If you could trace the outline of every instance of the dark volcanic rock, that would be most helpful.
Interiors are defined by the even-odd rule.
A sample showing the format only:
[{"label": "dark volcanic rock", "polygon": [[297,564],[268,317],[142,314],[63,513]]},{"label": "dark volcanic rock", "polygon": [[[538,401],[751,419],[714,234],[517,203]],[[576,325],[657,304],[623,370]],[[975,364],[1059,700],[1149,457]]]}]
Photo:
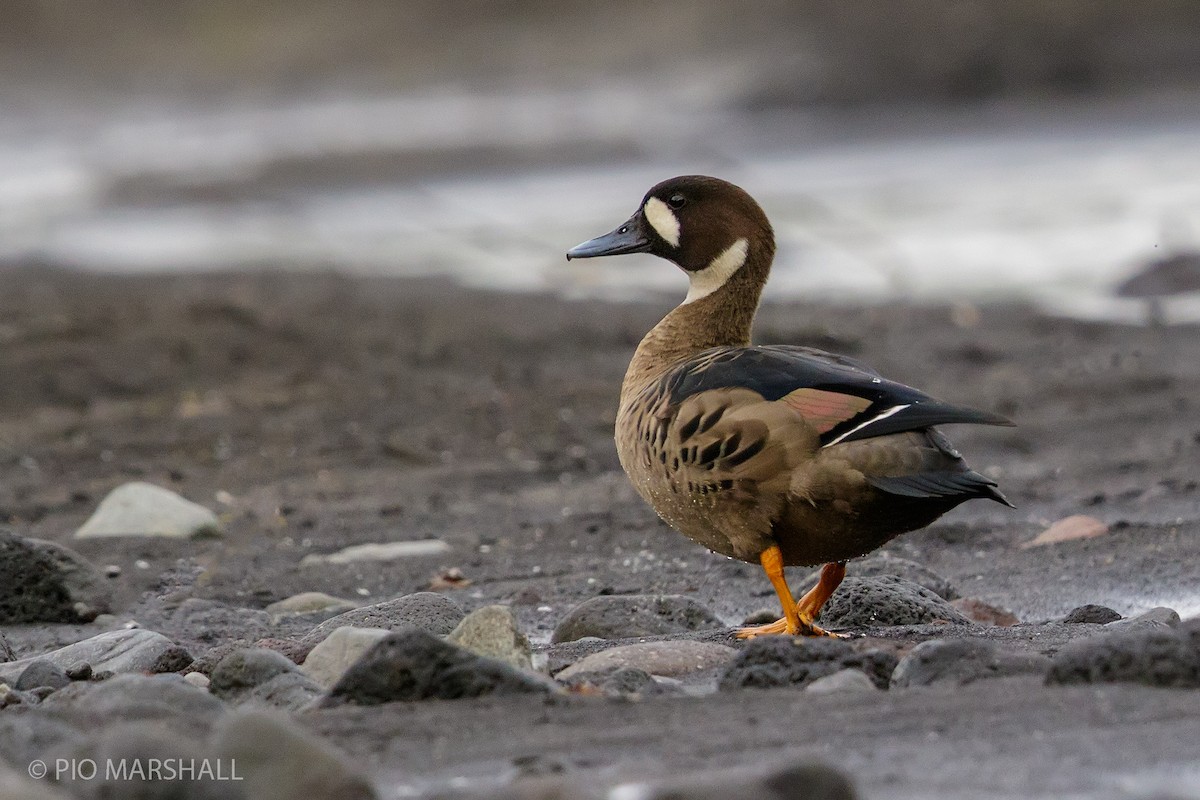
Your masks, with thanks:
[{"label": "dark volcanic rock", "polygon": [[13,687],[18,690],[28,690],[43,687],[50,687],[54,689],[59,689],[70,684],[71,680],[63,669],[49,660],[39,659],[29,664],[17,679]]},{"label": "dark volcanic rock", "polygon": [[298,667],[284,655],[272,650],[261,648],[247,648],[236,650],[224,656],[210,674],[210,690],[214,695],[230,702],[239,702],[254,689],[279,675],[298,671]]},{"label": "dark volcanic rock", "polygon": [[1065,623],[1080,624],[1084,623],[1105,624],[1122,619],[1121,614],[1110,608],[1095,604],[1085,604],[1070,611],[1061,621]]},{"label": "dark volcanic rock", "polygon": [[553,692],[558,689],[552,681],[536,674],[524,672],[492,659],[476,655],[418,629],[410,628],[392,633],[378,643],[344,673],[320,705],[327,707],[344,704],[373,705],[396,701],[409,701],[431,699],[451,699],[492,695]]},{"label": "dark volcanic rock", "polygon": [[891,687],[900,688],[946,682],[962,685],[981,679],[1028,673],[1044,674],[1050,666],[1050,658],[1036,654],[1025,654],[1005,652],[992,642],[975,639],[924,641],[902,658],[891,676]]},{"label": "dark volcanic rock", "polygon": [[111,591],[103,574],[93,565],[77,553],[56,543],[20,537],[0,529],[0,624],[89,621],[109,610]]},{"label": "dark volcanic rock", "polygon": [[822,610],[818,618],[822,625],[832,628],[871,627],[946,622],[957,624],[969,624],[968,620],[944,599],[931,590],[903,578],[888,575],[864,578],[847,577]]},{"label": "dark volcanic rock", "polygon": [[[860,578],[888,575],[905,579],[928,589],[949,602],[961,596],[950,581],[922,564],[908,559],[879,553],[850,563],[847,567],[851,577]],[[820,573],[817,569],[803,581],[803,589],[806,590],[816,583]]]},{"label": "dark volcanic rock", "polygon": [[317,626],[301,640],[306,644],[314,645],[323,640],[336,629],[344,626],[379,628],[396,631],[410,626],[438,635],[449,635],[465,616],[465,612],[458,603],[442,594],[430,592],[419,592],[381,603],[352,610],[331,618]]},{"label": "dark volcanic rock", "polygon": [[589,636],[605,639],[616,639],[679,633],[723,627],[722,621],[706,607],[691,598],[681,595],[617,595],[593,597],[572,609],[556,628],[550,640],[555,643],[574,641]]},{"label": "dark volcanic rock", "polygon": [[1123,630],[1070,643],[1054,657],[1046,682],[1062,684],[1111,682],[1128,682],[1163,687],[1200,687],[1200,623],[1193,621],[1176,628],[1161,626]]},{"label": "dark volcanic rock", "polygon": [[762,688],[793,685],[803,686],[819,678],[849,668],[862,670],[878,688],[886,688],[898,660],[894,654],[875,649],[860,651],[850,642],[836,639],[777,636],[763,636],[752,641],[740,651],[723,673],[719,682],[719,689]]}]

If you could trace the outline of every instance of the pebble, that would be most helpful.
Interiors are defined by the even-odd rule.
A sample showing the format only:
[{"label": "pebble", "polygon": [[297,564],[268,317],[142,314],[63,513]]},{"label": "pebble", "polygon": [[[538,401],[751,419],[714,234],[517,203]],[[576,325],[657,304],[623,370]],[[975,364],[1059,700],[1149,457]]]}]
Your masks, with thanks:
[{"label": "pebble", "polygon": [[721,800],[841,800],[857,800],[858,796],[851,778],[835,768],[820,763],[802,762],[770,768],[740,768],[683,773],[649,783],[627,784],[613,788],[607,796],[613,800]]},{"label": "pebble", "polygon": [[232,714],[219,725],[212,739],[212,748],[218,757],[237,764],[241,791],[245,797],[260,800],[373,800],[378,796],[370,783],[348,759],[325,742],[305,732],[289,717],[261,711],[246,711]]},{"label": "pebble", "polygon": [[529,641],[519,629],[514,615],[510,608],[498,604],[481,608],[467,615],[448,636],[447,640],[479,655],[490,657],[521,669],[532,670],[531,651]]},{"label": "pebble", "polygon": [[711,610],[689,597],[681,595],[614,595],[594,597],[577,606],[567,614],[554,630],[551,641],[555,643],[569,642],[588,636],[606,639],[621,639],[682,633],[723,627],[723,623]]},{"label": "pebble", "polygon": [[876,692],[880,690],[865,673],[858,669],[848,668],[816,679],[804,687],[804,691],[815,694],[828,694],[844,692]]},{"label": "pebble", "polygon": [[[0,681],[12,682],[35,660],[46,659],[64,670],[82,661],[91,665],[94,672],[122,673],[129,672],[147,673],[162,669],[161,658],[182,653],[190,663],[191,658],[168,638],[156,632],[144,629],[131,629],[107,632],[42,655],[0,664]],[[184,659],[172,657],[176,662]]]},{"label": "pebble", "polygon": [[1045,674],[1050,665],[1050,659],[1042,655],[1006,652],[990,641],[978,639],[954,639],[950,640],[933,640],[920,643],[901,659],[891,677],[891,687],[898,688],[925,686],[940,683],[963,685],[982,679],[1022,674]]},{"label": "pebble", "polygon": [[83,681],[90,680],[93,676],[93,669],[90,663],[85,661],[81,661],[74,664],[65,670],[65,673],[70,680],[75,681]]},{"label": "pebble", "polygon": [[199,672],[190,672],[183,675],[183,680],[189,684],[198,688],[207,690],[211,682],[210,678],[203,673]]},{"label": "pebble", "polygon": [[13,685],[13,688],[19,691],[36,689],[42,687],[48,687],[55,690],[62,688],[70,684],[71,680],[63,669],[48,659],[38,658],[28,665],[22,672]]},{"label": "pebble", "polygon": [[[101,572],[81,555],[56,543],[17,536],[6,530],[0,530],[0,624],[12,624],[90,621],[110,609],[111,589]],[[0,641],[0,657],[5,646]]]},{"label": "pebble", "polygon": [[262,706],[268,706],[290,711],[299,711],[308,707],[323,694],[326,688],[301,672],[295,671],[279,674],[252,689],[249,693],[241,698],[241,703]]},{"label": "pebble", "polygon": [[1033,539],[1021,544],[1020,548],[1025,549],[1078,539],[1092,538],[1106,534],[1109,530],[1108,525],[1096,518],[1084,515],[1072,515],[1057,521]]},{"label": "pebble", "polygon": [[609,697],[632,698],[657,695],[680,694],[680,689],[675,682],[660,681],[646,671],[633,667],[621,667],[607,672],[577,672],[560,681],[571,691],[580,694],[602,694]]},{"label": "pebble", "polygon": [[560,682],[582,673],[603,673],[625,668],[635,668],[652,675],[668,677],[678,677],[705,670],[719,668],[730,662],[738,652],[732,648],[719,644],[686,640],[674,640],[637,643],[610,648],[587,656],[558,672],[555,676]]},{"label": "pebble", "polygon": [[1121,620],[1122,616],[1114,610],[1104,606],[1093,604],[1085,604],[1072,610],[1062,619],[1062,623],[1077,624],[1105,624]]},{"label": "pebble", "polygon": [[268,605],[265,610],[277,622],[281,619],[292,617],[303,617],[317,623],[333,616],[360,607],[358,602],[332,596],[321,592],[311,591],[297,594]]},{"label": "pebble", "polygon": [[215,695],[229,702],[238,703],[256,687],[283,673],[294,672],[299,669],[290,659],[275,651],[262,648],[241,648],[233,651],[224,656],[212,671],[210,678],[210,691]]},{"label": "pebble", "polygon": [[952,606],[959,611],[969,620],[977,624],[1000,627],[1009,627],[1019,624],[1020,620],[1011,611],[985,602],[976,598],[958,598],[951,601]]},{"label": "pebble", "polygon": [[1163,627],[1174,627],[1180,624],[1182,618],[1175,610],[1165,607],[1156,607],[1144,613],[1130,618],[1117,620],[1106,624],[1105,627],[1109,629],[1122,629],[1136,627],[1148,627],[1152,626]]},{"label": "pebble", "polygon": [[332,687],[345,672],[353,664],[378,642],[390,633],[388,629],[344,626],[334,631],[311,650],[302,665],[301,670],[316,683],[326,688]]},{"label": "pebble", "polygon": [[722,690],[749,688],[767,688],[781,686],[804,686],[818,679],[849,668],[864,672],[877,688],[886,688],[898,660],[894,654],[877,649],[858,650],[851,642],[839,639],[778,636],[763,636],[753,640],[740,650],[721,676],[718,687]]},{"label": "pebble", "polygon": [[1159,687],[1200,688],[1200,621],[1193,620],[1176,627],[1159,626],[1121,629],[1067,644],[1054,656],[1046,682],[1052,684],[1108,683],[1113,682],[1135,683]]},{"label": "pebble", "polygon": [[437,635],[448,635],[464,617],[465,613],[459,604],[444,595],[430,592],[419,592],[377,604],[358,608],[330,618],[317,626],[301,640],[306,643],[316,644],[338,628],[345,626],[376,628],[394,630],[410,627],[415,627]]},{"label": "pebble", "polygon": [[299,562],[302,567],[318,566],[328,564],[340,565],[361,562],[382,562],[406,558],[440,555],[450,552],[450,546],[441,540],[427,539],[421,540],[366,544],[351,546],[331,554],[308,554]]},{"label": "pebble", "polygon": [[968,624],[967,618],[936,593],[914,582],[893,575],[881,575],[873,577],[848,577],[825,605],[818,618],[823,626],[838,629],[866,627],[910,625],[940,622]]},{"label": "pebble", "polygon": [[130,482],[122,485],[113,490],[102,500],[94,513],[74,534],[75,538],[91,538],[120,536],[178,538],[190,538],[206,535],[218,535],[221,529],[220,520],[211,510],[190,501],[167,489],[144,482]]},{"label": "pebble", "polygon": [[501,662],[477,655],[419,629],[408,628],[390,633],[351,666],[320,703],[323,708],[345,704],[374,705],[396,701],[408,701],[532,693],[547,694],[557,692],[557,684],[537,674],[524,672]]}]

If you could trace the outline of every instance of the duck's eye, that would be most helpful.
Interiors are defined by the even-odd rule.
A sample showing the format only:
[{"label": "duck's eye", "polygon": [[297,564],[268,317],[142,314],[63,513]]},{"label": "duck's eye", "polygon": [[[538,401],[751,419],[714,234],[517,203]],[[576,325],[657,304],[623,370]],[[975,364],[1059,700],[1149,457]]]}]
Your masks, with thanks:
[{"label": "duck's eye", "polygon": [[668,198],[668,205],[673,209],[679,209],[686,205],[687,200],[681,193],[676,193]]}]

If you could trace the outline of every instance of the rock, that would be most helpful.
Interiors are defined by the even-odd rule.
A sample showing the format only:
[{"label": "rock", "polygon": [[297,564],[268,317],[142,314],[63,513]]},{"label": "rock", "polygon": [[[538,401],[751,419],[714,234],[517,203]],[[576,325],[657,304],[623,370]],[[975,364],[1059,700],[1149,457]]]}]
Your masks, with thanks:
[{"label": "rock", "polygon": [[1050,660],[1042,655],[1005,652],[992,642],[978,639],[955,639],[951,640],[933,640],[920,643],[901,659],[892,675],[891,687],[898,688],[946,683],[963,685],[982,679],[1020,674],[1044,674],[1050,666]]},{"label": "rock", "polygon": [[128,722],[173,722],[188,730],[209,725],[226,710],[225,704],[207,691],[193,686],[182,677],[174,674],[149,676],[137,674],[122,674],[101,682],[77,682],[55,693],[45,704],[59,713],[94,725],[96,720],[118,719]]},{"label": "rock", "polygon": [[634,667],[620,667],[614,670],[603,672],[578,672],[561,681],[570,691],[580,694],[601,694],[611,697],[636,698],[637,697],[679,693],[679,689],[674,684],[657,681],[651,674]]},{"label": "rock", "polygon": [[494,605],[481,608],[467,615],[447,637],[448,641],[477,654],[495,659],[520,669],[532,670],[531,649],[528,640],[518,629],[516,619],[509,607]]},{"label": "rock", "polygon": [[311,652],[313,645],[290,639],[281,639],[268,637],[254,642],[253,646],[274,650],[288,657],[293,663],[302,664],[307,656]]},{"label": "rock", "polygon": [[0,632],[0,663],[15,660],[16,656],[9,642],[2,632]]},{"label": "rock", "polygon": [[278,708],[289,711],[300,711],[309,706],[325,692],[326,688],[299,671],[279,674],[257,686],[241,698],[240,703]]},{"label": "rock", "polygon": [[210,744],[219,758],[236,764],[242,781],[239,785],[245,797],[260,800],[371,800],[377,796],[369,781],[343,756],[323,741],[303,731],[288,717],[256,711],[236,713],[220,725]]},{"label": "rock", "polygon": [[223,800],[232,794],[228,787],[237,785],[175,768],[193,764],[198,772],[206,761],[215,772],[218,768],[227,779],[237,773],[232,764],[218,765],[195,733],[159,723],[131,722],[119,720],[104,726],[102,734],[90,738],[84,746],[72,754],[78,763],[90,761],[98,766],[94,777],[88,780],[65,781],[77,789],[85,787],[86,797],[102,800],[109,798],[146,798],[150,800],[167,800],[172,797],[190,800]]},{"label": "rock", "polygon": [[75,538],[90,538],[124,536],[187,538],[206,535],[219,535],[221,526],[218,518],[213,512],[166,489],[143,482],[131,482],[117,487],[103,499],[94,513],[75,534]]},{"label": "rock", "polygon": [[896,655],[877,649],[858,650],[851,642],[837,639],[777,636],[764,636],[753,640],[742,649],[727,667],[719,681],[719,689],[726,690],[745,688],[767,688],[779,686],[804,685],[847,668],[857,669],[865,673],[878,688],[886,688],[897,661]]},{"label": "rock", "polygon": [[289,659],[283,655],[271,650],[260,648],[245,648],[236,650],[224,656],[210,674],[210,691],[216,696],[233,703],[239,703],[256,687],[281,674],[298,671],[298,667]]},{"label": "rock", "polygon": [[858,669],[848,668],[816,679],[805,686],[804,691],[816,694],[826,694],[844,692],[874,692],[879,690],[867,675]]},{"label": "rock", "polygon": [[[887,575],[903,578],[926,588],[948,601],[958,598],[960,594],[950,581],[922,564],[911,560],[882,553],[878,553],[850,563],[849,570],[853,577],[872,577]],[[797,598],[801,587],[804,592],[816,584],[821,570],[815,570],[798,587]]]},{"label": "rock", "polygon": [[66,676],[73,681],[81,681],[90,680],[93,675],[93,670],[90,664],[84,661],[80,661],[65,670]]},{"label": "rock", "polygon": [[1137,627],[1174,627],[1180,624],[1181,618],[1175,610],[1165,607],[1157,607],[1132,618],[1117,620],[1106,624],[1105,627],[1109,629],[1123,629]]},{"label": "rock", "polygon": [[353,601],[335,597],[321,592],[313,592],[300,593],[268,605],[265,610],[275,622],[289,617],[301,617],[318,622],[338,614],[358,608],[360,604]]},{"label": "rock", "polygon": [[959,598],[951,601],[951,605],[961,613],[969,620],[977,624],[1001,627],[1009,627],[1019,624],[1020,620],[1010,611],[987,603],[976,598]]},{"label": "rock", "polygon": [[301,668],[306,675],[318,684],[326,688],[332,687],[350,666],[382,639],[389,635],[390,631],[379,628],[361,628],[344,626],[334,631],[310,651]]},{"label": "rock", "polygon": [[528,693],[547,694],[557,691],[556,684],[542,676],[521,671],[495,660],[477,655],[418,629],[409,628],[393,632],[381,640],[346,672],[321,702],[323,708],[345,704],[374,705],[388,702],[457,698]]},{"label": "rock", "polygon": [[555,676],[557,680],[569,680],[572,676],[584,673],[602,673],[624,668],[636,668],[655,676],[677,677],[704,670],[718,668],[728,663],[738,653],[733,648],[713,643],[684,640],[673,640],[636,643],[607,649],[587,656],[558,672]]},{"label": "rock", "polygon": [[347,626],[396,630],[408,627],[413,627],[438,635],[448,635],[466,615],[463,609],[453,600],[443,595],[430,592],[419,592],[381,603],[355,609],[333,617],[318,625],[301,640],[306,643],[317,644],[338,628]]},{"label": "rock", "polygon": [[850,779],[835,768],[817,763],[802,763],[777,767],[770,770],[741,768],[685,773],[649,783],[618,786],[609,793],[609,797],[636,798],[640,800],[767,800],[857,800],[858,796]]},{"label": "rock", "polygon": [[1033,539],[1020,545],[1022,549],[1026,549],[1065,541],[1096,537],[1108,533],[1109,528],[1105,523],[1093,517],[1082,515],[1072,515],[1057,521]]},{"label": "rock", "polygon": [[159,668],[159,660],[166,655],[179,652],[177,645],[159,633],[143,629],[133,629],[107,632],[42,655],[0,664],[0,681],[13,682],[34,660],[45,659],[64,670],[82,661],[91,665],[94,672],[111,672],[115,673],[136,672],[152,672]]},{"label": "rock", "polygon": [[1054,656],[1046,683],[1059,684],[1118,682],[1138,683],[1150,686],[1200,688],[1200,625],[1174,627],[1156,626],[1125,629],[1069,643]]},{"label": "rock", "polygon": [[[17,536],[8,531],[0,530],[0,625],[32,623],[89,621],[110,609],[111,590],[106,580],[97,568],[77,553],[56,543]],[[0,661],[4,660],[5,644],[0,640]]]},{"label": "rock", "polygon": [[190,672],[183,675],[184,681],[191,685],[201,689],[208,690],[211,683],[211,678],[200,672]]},{"label": "rock", "polygon": [[441,555],[450,551],[449,545],[442,541],[434,539],[423,540],[375,543],[352,546],[330,554],[308,554],[299,562],[302,567],[318,566],[328,564],[348,564],[365,561],[381,562],[405,558]]},{"label": "rock", "polygon": [[1121,615],[1113,609],[1104,606],[1093,604],[1087,604],[1075,608],[1062,619],[1063,623],[1080,624],[1088,623],[1095,624],[1105,624],[1123,619]]},{"label": "rock", "polygon": [[0,800],[70,800],[70,795],[57,788],[53,782],[45,780],[36,781],[28,777],[26,773],[28,768],[24,767],[19,771],[8,766],[4,759],[0,759]]},{"label": "rock", "polygon": [[843,628],[910,625],[938,622],[967,624],[968,620],[945,600],[930,590],[911,581],[890,575],[862,578],[848,577],[825,605],[818,618],[822,625],[832,628]]},{"label": "rock", "polygon": [[29,690],[41,687],[49,687],[53,689],[60,689],[70,684],[71,680],[63,669],[50,660],[39,658],[30,663],[22,672],[13,685],[15,690]]},{"label": "rock", "polygon": [[177,629],[181,629],[188,637],[204,642],[261,639],[273,631],[271,616],[262,610],[229,606],[208,599],[190,598],[180,604],[173,615],[172,620]]},{"label": "rock", "polygon": [[710,610],[689,597],[680,595],[615,595],[594,597],[573,608],[556,628],[550,640],[554,643],[574,641],[587,636],[592,636],[604,639],[617,639],[661,635],[720,628],[724,624]]}]

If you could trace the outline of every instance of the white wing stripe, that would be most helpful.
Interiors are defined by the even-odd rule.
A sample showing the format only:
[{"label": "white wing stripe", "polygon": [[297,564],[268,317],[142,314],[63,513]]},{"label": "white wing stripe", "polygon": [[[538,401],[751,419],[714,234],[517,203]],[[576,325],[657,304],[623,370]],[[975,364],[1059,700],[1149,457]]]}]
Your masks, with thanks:
[{"label": "white wing stripe", "polygon": [[891,407],[851,429],[843,433],[822,447],[828,447],[837,444],[847,437],[871,425],[894,415],[910,407],[911,403]]}]

